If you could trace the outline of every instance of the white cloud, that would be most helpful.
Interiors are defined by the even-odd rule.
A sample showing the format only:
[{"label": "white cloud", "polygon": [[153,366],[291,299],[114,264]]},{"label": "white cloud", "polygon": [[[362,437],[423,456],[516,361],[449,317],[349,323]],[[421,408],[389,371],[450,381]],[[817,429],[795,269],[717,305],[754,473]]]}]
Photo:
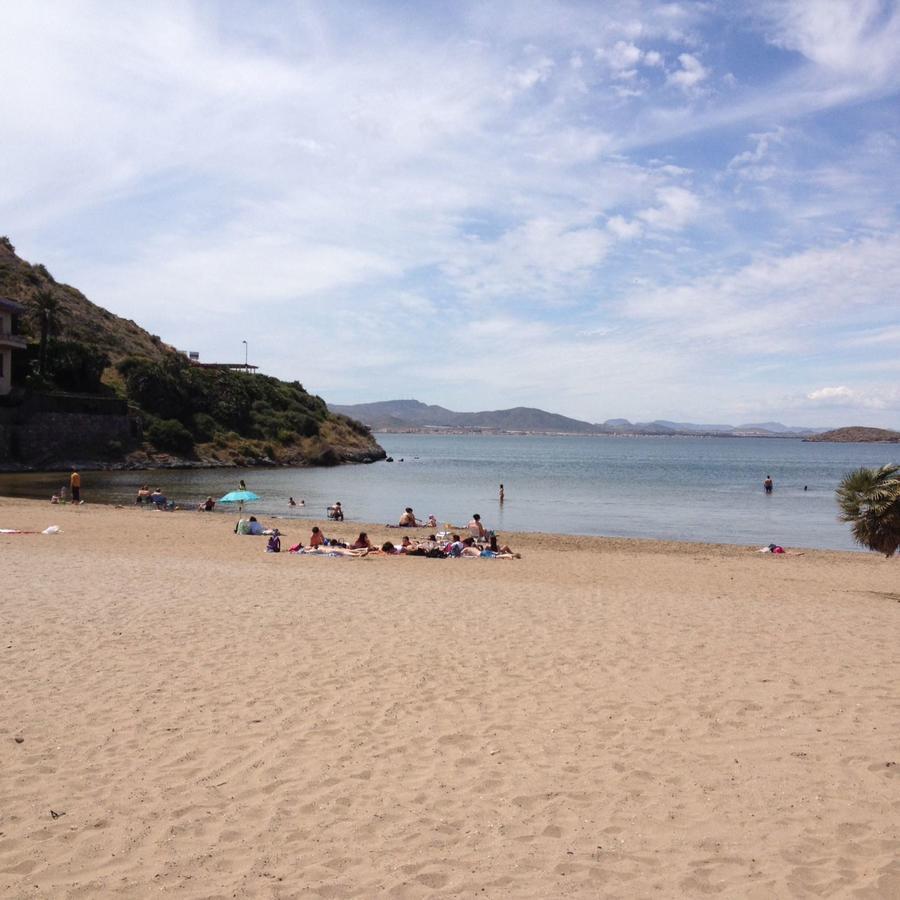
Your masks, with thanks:
[{"label": "white cloud", "polygon": [[699,198],[689,190],[676,186],[661,187],[657,192],[657,206],[645,209],[638,213],[638,217],[649,226],[666,230],[677,230],[682,228],[695,218],[700,208]]},{"label": "white cloud", "polygon": [[878,389],[878,392],[855,389],[842,385],[840,386],[828,386],[816,389],[806,394],[804,398],[808,406],[819,407],[860,408],[868,410],[878,411],[895,410],[900,409],[900,392],[896,388]]},{"label": "white cloud", "polygon": [[847,344],[858,347],[876,347],[884,345],[888,346],[895,345],[900,349],[900,326],[891,326],[887,327],[875,329],[859,334],[847,339]]},{"label": "white cloud", "polygon": [[693,54],[683,53],[678,56],[681,68],[670,72],[667,78],[668,83],[687,91],[693,90],[708,77],[709,72]]},{"label": "white cloud", "polygon": [[744,266],[665,285],[641,286],[626,297],[623,308],[625,317],[658,322],[670,341],[688,344],[703,340],[711,352],[740,356],[775,357],[789,354],[796,365],[801,355],[821,355],[841,349],[847,333],[891,314],[891,307],[885,307],[884,298],[895,296],[900,285],[900,235],[887,238],[859,240],[827,248],[813,249],[785,256],[775,255],[763,256]]},{"label": "white cloud", "polygon": [[751,134],[749,138],[757,143],[753,150],[748,150],[734,156],[727,165],[727,170],[734,173],[740,178],[758,182],[770,180],[778,173],[778,167],[772,163],[772,150],[785,142],[786,130],[778,126],[774,131]]},{"label": "white cloud", "polygon": [[819,66],[844,74],[860,75],[867,78],[896,77],[896,67],[900,54],[900,10],[895,3],[878,0],[789,0],[785,2],[763,4],[760,12],[766,16],[771,40],[778,45],[801,53]]},{"label": "white cloud", "polygon": [[858,397],[860,393],[845,386],[838,386],[836,387],[825,387],[812,391],[806,395],[806,399],[813,402],[836,402],[845,403]]},{"label": "white cloud", "polygon": [[609,236],[601,229],[557,218],[539,218],[530,220],[506,232],[494,241],[474,239],[459,248],[443,267],[446,275],[472,298],[515,296],[523,294],[561,300],[564,293],[581,283],[605,256],[609,245]]},{"label": "white cloud", "polygon": [[624,240],[629,240],[638,237],[642,234],[644,229],[640,222],[630,221],[621,216],[617,215],[611,217],[607,222],[607,228],[617,237]]},{"label": "white cloud", "polygon": [[547,57],[542,57],[526,67],[513,72],[512,79],[515,86],[521,90],[528,90],[539,84],[546,82],[554,68],[555,64],[553,60]]}]

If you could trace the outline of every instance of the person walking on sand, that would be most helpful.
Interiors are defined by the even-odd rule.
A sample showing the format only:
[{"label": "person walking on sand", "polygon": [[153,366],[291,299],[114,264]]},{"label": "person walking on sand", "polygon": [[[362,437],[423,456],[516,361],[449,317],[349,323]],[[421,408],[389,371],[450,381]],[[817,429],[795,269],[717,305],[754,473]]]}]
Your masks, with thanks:
[{"label": "person walking on sand", "polygon": [[73,504],[80,504],[81,502],[80,494],[81,480],[80,474],[73,468],[70,477],[70,488]]},{"label": "person walking on sand", "polygon": [[767,475],[763,483],[764,487],[765,494],[772,494],[774,486],[774,483],[771,475]]}]

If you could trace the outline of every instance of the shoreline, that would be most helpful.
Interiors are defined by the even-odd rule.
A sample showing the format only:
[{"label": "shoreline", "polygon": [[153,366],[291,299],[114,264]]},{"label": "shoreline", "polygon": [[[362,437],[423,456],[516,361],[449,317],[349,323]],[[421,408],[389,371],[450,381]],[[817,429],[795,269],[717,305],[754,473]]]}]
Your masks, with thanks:
[{"label": "shoreline", "polygon": [[[338,524],[329,518],[304,515],[268,514],[246,508],[243,513],[219,506],[212,512],[200,512],[194,508],[182,507],[158,515],[156,510],[134,505],[85,502],[78,510],[94,509],[119,512],[126,511],[154,517],[189,514],[201,521],[227,519],[235,524],[241,517],[257,516],[264,525],[269,522],[288,523],[290,531],[305,534],[304,545],[313,525],[318,525],[326,535],[350,542],[362,531],[366,531],[375,545],[391,539],[395,543],[406,534],[415,540],[422,540],[437,530],[447,530],[441,522],[435,530],[425,527],[408,528],[395,525],[346,519]],[[514,544],[514,551],[521,545],[564,551],[596,552],[606,550],[672,554],[691,554],[698,551],[728,555],[734,553],[742,556],[749,552],[764,556],[756,545],[719,542],[680,540],[553,532],[504,530],[497,532],[503,543]],[[5,505],[44,508],[51,519],[56,509],[77,509],[70,503],[52,504],[46,500],[0,494],[0,516]],[[861,556],[881,556],[862,547],[845,550],[790,545],[785,548],[805,556],[836,556],[854,558]],[[468,525],[461,523],[451,527],[466,536]],[[278,524],[282,537],[289,532]],[[377,542],[371,535],[379,535]]]}]

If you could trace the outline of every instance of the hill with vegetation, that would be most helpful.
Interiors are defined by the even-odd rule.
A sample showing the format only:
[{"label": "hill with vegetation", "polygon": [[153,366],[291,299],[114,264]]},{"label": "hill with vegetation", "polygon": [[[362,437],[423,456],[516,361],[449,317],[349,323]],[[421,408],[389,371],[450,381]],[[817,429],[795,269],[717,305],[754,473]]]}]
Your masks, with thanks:
[{"label": "hill with vegetation", "polygon": [[376,430],[446,430],[451,429],[521,431],[563,433],[596,433],[602,429],[590,423],[533,408],[519,407],[503,410],[468,413],[456,412],[437,405],[427,405],[416,400],[409,399],[368,403],[344,406],[332,405],[331,410],[357,418]]},{"label": "hill with vegetation", "polygon": [[886,429],[858,426],[854,426],[836,429],[808,437],[803,440],[813,442],[880,442],[895,443],[900,442],[900,432]]},{"label": "hill with vegetation", "polygon": [[8,238],[0,238],[0,296],[19,302],[26,309],[19,322],[19,332],[29,340],[28,350],[14,354],[14,383],[27,392],[48,393],[63,392],[127,400],[132,412],[143,420],[143,445],[130,448],[112,448],[107,463],[124,462],[134,465],[186,464],[201,465],[331,465],[349,461],[371,461],[385,456],[366,425],[330,410],[323,399],[307,392],[299,382],[285,382],[269,376],[193,365],[186,356],[131,321],[117,316],[91,302],[78,289],[56,282],[46,267],[21,260]]}]

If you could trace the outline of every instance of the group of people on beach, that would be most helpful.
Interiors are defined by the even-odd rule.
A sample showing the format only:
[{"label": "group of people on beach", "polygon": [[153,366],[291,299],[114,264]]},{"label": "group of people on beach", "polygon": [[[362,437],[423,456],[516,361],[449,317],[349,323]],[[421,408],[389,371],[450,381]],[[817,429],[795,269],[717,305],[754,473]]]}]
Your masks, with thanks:
[{"label": "group of people on beach", "polygon": [[[148,484],[144,484],[138,489],[135,500],[135,503],[140,506],[151,506],[160,511],[173,511],[177,508],[175,502],[168,499],[159,486],[151,491]],[[198,506],[198,509],[203,509],[210,512],[215,506],[215,502],[210,496],[206,501]]]},{"label": "group of people on beach", "polygon": [[[335,556],[363,556],[372,555],[399,556],[403,555],[436,558],[480,557],[485,558],[519,558],[520,554],[516,553],[507,545],[500,545],[495,533],[485,528],[478,513],[474,513],[467,526],[465,535],[455,532],[435,532],[422,539],[414,539],[405,534],[398,544],[388,540],[379,545],[373,543],[367,532],[361,531],[353,542],[348,542],[339,538],[327,538],[318,525],[313,526],[306,547],[301,541],[288,548],[289,553],[315,554]],[[233,531],[240,535],[268,535],[266,553],[281,553],[281,532],[276,528],[265,528],[254,516],[239,519]],[[411,507],[406,507],[398,525],[386,527],[421,527],[426,524],[417,519]],[[428,517],[428,526],[437,527],[434,515]]]},{"label": "group of people on beach", "polygon": [[[313,526],[307,547],[300,542],[287,549],[291,553],[314,554],[337,556],[415,556],[433,558],[479,557],[484,558],[520,558],[520,554],[516,553],[507,545],[500,546],[496,536],[492,534],[488,540],[479,542],[471,535],[464,537],[456,533],[442,538],[435,534],[430,534],[427,538],[415,541],[405,534],[398,545],[388,540],[378,546],[373,543],[366,532],[362,531],[352,543],[333,538],[327,539],[318,526]],[[281,552],[280,532],[276,528],[271,533],[265,552]],[[242,533],[265,533],[262,531],[248,532]]]}]

